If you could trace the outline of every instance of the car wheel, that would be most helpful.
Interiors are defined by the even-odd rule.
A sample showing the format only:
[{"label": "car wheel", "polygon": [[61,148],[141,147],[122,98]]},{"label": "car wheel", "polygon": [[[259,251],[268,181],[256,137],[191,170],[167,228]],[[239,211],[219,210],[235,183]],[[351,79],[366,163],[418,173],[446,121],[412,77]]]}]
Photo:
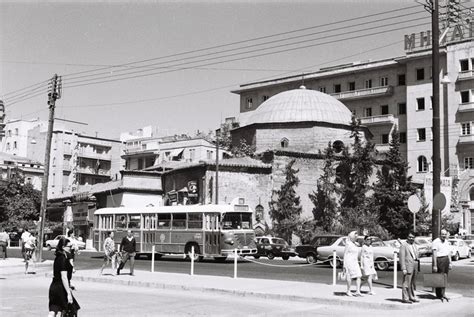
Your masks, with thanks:
[{"label": "car wheel", "polygon": [[254,255],[252,256],[256,259],[259,259],[260,257],[260,255]]},{"label": "car wheel", "polygon": [[[376,269],[380,270],[381,271],[385,271],[389,269],[389,264],[386,259],[378,259],[375,261],[375,265]],[[377,262],[378,261],[380,262]]]},{"label": "car wheel", "polygon": [[285,255],[281,257],[283,258],[281,259],[285,260],[289,260],[290,256],[289,255]]},{"label": "car wheel", "polygon": [[[328,259],[329,261],[330,266],[333,268],[334,266],[334,260],[332,257]],[[342,264],[340,260],[336,258],[336,268],[340,267]]]},{"label": "car wheel", "polygon": [[453,256],[452,260],[454,261],[458,261],[460,256],[459,257],[459,252],[456,252],[455,256]]},{"label": "car wheel", "polygon": [[52,247],[51,249],[51,245],[48,245],[46,246],[48,251],[51,251]]},{"label": "car wheel", "polygon": [[271,252],[270,251],[267,255],[267,257],[269,260],[273,260],[275,257],[275,255]]},{"label": "car wheel", "polygon": [[222,263],[226,261],[227,257],[228,256],[224,256],[220,257],[214,257],[214,260],[219,263]]},{"label": "car wheel", "polygon": [[203,257],[204,256],[200,255],[200,249],[198,245],[196,244],[189,244],[186,249],[185,251],[186,257],[186,259],[191,260],[192,255],[191,252],[191,247],[194,246],[194,261],[202,261]]},{"label": "car wheel", "polygon": [[316,262],[316,256],[312,253],[310,253],[306,255],[306,262],[309,264],[315,264]]}]

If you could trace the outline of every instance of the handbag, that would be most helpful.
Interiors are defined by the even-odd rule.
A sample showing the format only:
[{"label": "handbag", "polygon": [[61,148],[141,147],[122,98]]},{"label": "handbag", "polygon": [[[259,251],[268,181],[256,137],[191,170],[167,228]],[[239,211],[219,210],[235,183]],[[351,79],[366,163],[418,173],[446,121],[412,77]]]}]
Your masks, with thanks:
[{"label": "handbag", "polygon": [[443,288],[447,287],[447,274],[445,273],[426,273],[424,274],[423,275],[423,286],[426,287],[439,288]]},{"label": "handbag", "polygon": [[343,281],[347,280],[346,279],[346,274],[345,270],[338,272],[337,276],[338,278],[338,280]]},{"label": "handbag", "polygon": [[78,303],[74,297],[73,298],[73,303],[68,303],[67,306],[66,310],[63,311],[61,316],[66,317],[77,317],[78,315],[77,313],[80,308],[79,304]]}]

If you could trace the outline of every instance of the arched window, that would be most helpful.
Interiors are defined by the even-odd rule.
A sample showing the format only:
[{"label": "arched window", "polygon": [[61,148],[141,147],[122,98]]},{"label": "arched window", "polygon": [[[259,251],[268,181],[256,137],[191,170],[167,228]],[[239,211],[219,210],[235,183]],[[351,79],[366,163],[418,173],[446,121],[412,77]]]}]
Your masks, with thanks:
[{"label": "arched window", "polygon": [[469,193],[470,201],[474,201],[474,185],[472,188],[471,186]]},{"label": "arched window", "polygon": [[342,141],[338,140],[334,141],[332,146],[334,150],[335,153],[339,153],[343,150],[344,144]]},{"label": "arched window", "polygon": [[289,140],[287,138],[283,138],[280,142],[281,147],[283,148],[287,148],[289,145]]},{"label": "arched window", "polygon": [[419,156],[417,160],[417,171],[420,172],[428,172],[428,167],[429,169],[428,162],[425,156]]}]

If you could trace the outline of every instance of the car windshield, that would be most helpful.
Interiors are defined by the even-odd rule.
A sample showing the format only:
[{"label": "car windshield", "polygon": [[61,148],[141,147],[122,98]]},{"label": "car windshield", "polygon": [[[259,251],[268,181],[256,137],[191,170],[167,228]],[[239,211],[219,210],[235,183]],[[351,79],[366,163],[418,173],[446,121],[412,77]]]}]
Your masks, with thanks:
[{"label": "car windshield", "polygon": [[285,240],[278,238],[274,238],[273,241],[274,244],[280,244],[287,245],[287,242]]},{"label": "car windshield", "polygon": [[312,242],[313,245],[324,246],[332,245],[338,238],[337,236],[333,237],[329,236],[327,237],[315,237]]},{"label": "car windshield", "polygon": [[252,227],[251,220],[251,214],[249,213],[229,212],[224,215],[222,222],[222,228],[225,229],[249,229]]},{"label": "car windshield", "polygon": [[457,241],[449,241],[450,244],[454,246],[458,245],[457,244]]}]

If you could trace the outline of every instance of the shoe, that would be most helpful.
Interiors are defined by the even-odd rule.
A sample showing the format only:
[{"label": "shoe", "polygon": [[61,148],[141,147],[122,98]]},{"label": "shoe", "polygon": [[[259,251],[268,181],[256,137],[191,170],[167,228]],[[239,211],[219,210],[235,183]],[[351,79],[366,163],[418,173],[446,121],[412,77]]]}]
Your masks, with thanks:
[{"label": "shoe", "polygon": [[354,295],[349,291],[350,292],[346,292],[346,295],[350,297],[354,297]]},{"label": "shoe", "polygon": [[402,300],[402,303],[407,304],[411,304],[413,303],[409,300]]},{"label": "shoe", "polygon": [[116,274],[119,275],[120,275],[120,269],[117,269]]},{"label": "shoe", "polygon": [[443,295],[443,299],[445,299],[448,303],[450,299],[448,297],[444,296]]},{"label": "shoe", "polygon": [[421,302],[419,300],[415,299],[410,299],[411,302],[416,303]]},{"label": "shoe", "polygon": [[357,297],[362,297],[362,294],[357,292],[356,292],[354,296]]},{"label": "shoe", "polygon": [[375,295],[377,294],[373,291],[372,291],[367,294],[371,295]]}]

